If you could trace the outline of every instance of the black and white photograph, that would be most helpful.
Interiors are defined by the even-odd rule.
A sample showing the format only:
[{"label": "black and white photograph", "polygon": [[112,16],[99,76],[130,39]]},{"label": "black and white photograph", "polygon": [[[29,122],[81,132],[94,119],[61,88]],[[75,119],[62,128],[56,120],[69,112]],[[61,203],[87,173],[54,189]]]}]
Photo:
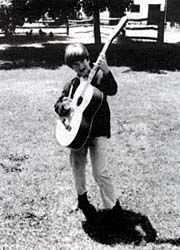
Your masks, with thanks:
[{"label": "black and white photograph", "polygon": [[180,64],[180,0],[4,0],[0,0],[0,250],[165,250],[178,250],[180,246]]}]

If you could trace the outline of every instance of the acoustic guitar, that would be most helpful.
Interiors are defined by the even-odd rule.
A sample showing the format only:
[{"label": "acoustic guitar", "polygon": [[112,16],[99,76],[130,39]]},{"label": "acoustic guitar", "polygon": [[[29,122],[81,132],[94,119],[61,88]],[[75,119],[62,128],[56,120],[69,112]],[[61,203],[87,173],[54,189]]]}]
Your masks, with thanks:
[{"label": "acoustic guitar", "polygon": [[[63,146],[68,147],[75,150],[79,150],[86,142],[89,136],[91,129],[94,117],[101,105],[103,100],[103,93],[99,90],[91,85],[92,82],[98,71],[98,67],[95,62],[95,66],[92,68],[87,80],[83,79],[80,83],[74,94],[73,98],[71,102],[71,107],[70,111],[68,115],[63,117],[59,117],[56,127],[56,137],[58,142]],[[105,54],[111,43],[127,22],[127,16],[123,16],[120,20],[116,27],[105,44],[100,54]],[[70,89],[69,98],[71,95],[72,89]]]}]

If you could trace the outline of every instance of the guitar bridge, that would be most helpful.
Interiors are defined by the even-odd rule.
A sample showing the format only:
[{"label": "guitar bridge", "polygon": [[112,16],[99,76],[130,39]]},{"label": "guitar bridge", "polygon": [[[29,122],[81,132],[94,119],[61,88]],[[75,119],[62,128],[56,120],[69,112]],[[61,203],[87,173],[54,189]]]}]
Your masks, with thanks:
[{"label": "guitar bridge", "polygon": [[62,122],[65,127],[68,131],[71,131],[72,127],[68,124],[67,125],[66,119],[63,119]]}]

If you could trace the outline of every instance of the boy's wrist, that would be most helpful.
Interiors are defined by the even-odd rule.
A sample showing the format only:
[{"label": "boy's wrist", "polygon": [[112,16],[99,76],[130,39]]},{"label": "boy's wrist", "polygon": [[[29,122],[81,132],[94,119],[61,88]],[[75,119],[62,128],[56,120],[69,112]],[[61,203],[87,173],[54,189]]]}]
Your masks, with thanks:
[{"label": "boy's wrist", "polygon": [[107,75],[111,72],[110,71],[109,69],[105,69],[104,71],[103,69],[103,74],[106,75]]}]

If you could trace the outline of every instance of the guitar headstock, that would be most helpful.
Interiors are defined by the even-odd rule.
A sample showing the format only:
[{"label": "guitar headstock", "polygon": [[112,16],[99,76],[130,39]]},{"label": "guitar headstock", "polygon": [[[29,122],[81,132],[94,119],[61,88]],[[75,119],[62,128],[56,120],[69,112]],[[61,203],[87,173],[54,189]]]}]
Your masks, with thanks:
[{"label": "guitar headstock", "polygon": [[113,31],[111,35],[110,40],[114,40],[114,39],[118,34],[126,23],[128,19],[127,16],[123,16],[120,20],[119,22]]},{"label": "guitar headstock", "polygon": [[119,33],[126,23],[127,23],[128,19],[128,15],[126,15],[122,17],[119,22],[116,26],[114,30],[113,30],[111,35],[110,33],[110,36],[106,42],[101,52],[103,54],[105,54],[107,49],[108,49],[109,46],[115,38]]}]

